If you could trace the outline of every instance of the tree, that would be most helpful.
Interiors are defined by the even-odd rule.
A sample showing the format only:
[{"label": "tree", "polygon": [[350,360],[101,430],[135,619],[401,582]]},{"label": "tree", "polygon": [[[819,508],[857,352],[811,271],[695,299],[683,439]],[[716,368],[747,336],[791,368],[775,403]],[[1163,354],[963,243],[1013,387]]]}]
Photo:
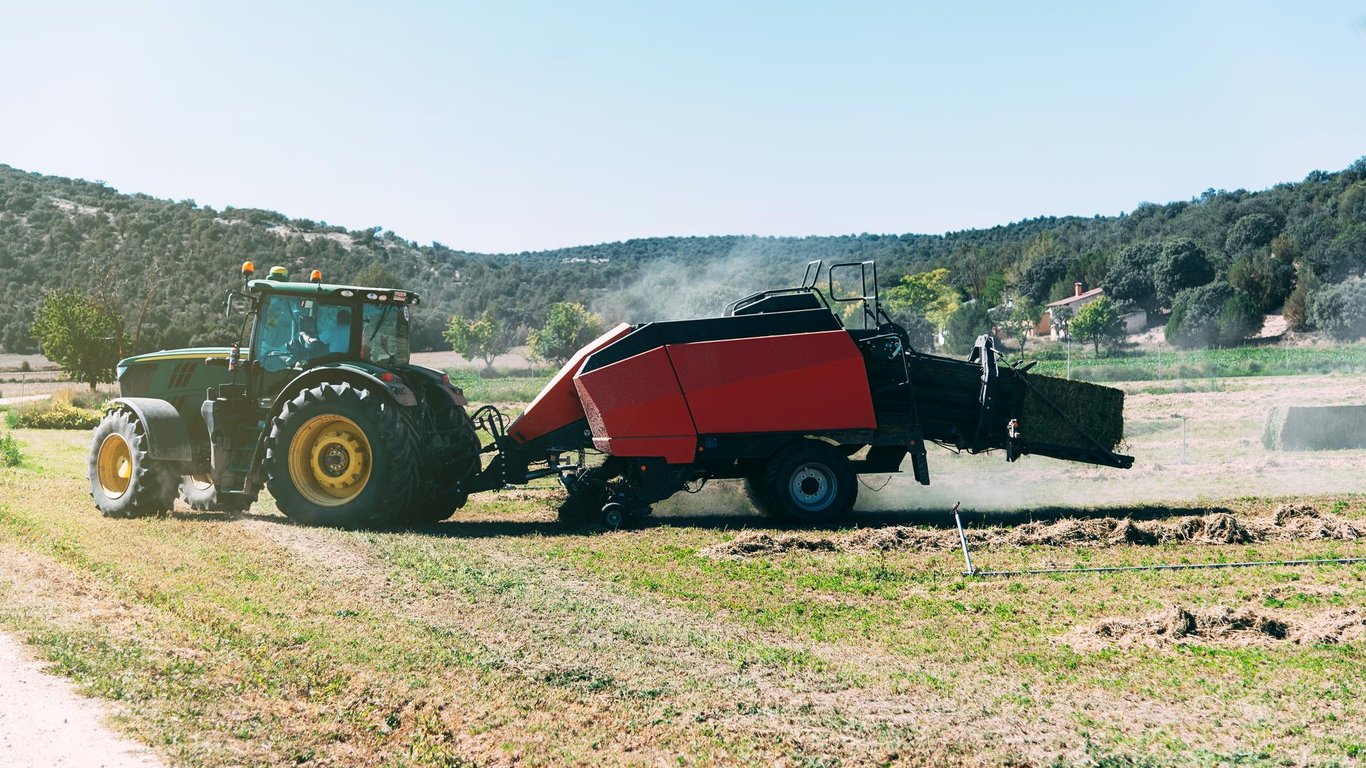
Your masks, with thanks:
[{"label": "tree", "polygon": [[1153,277],[1158,299],[1164,302],[1174,301],[1177,294],[1184,290],[1201,286],[1211,282],[1216,276],[1215,266],[1200,246],[1192,240],[1185,238],[1165,242],[1162,252],[1155,265]]},{"label": "tree", "polygon": [[1042,312],[1041,306],[1025,297],[1019,297],[1014,301],[1010,311],[1004,320],[1004,326],[1012,336],[1018,339],[1020,346],[1020,354],[1024,354],[1028,337],[1037,325]]},{"label": "tree", "polygon": [[1296,274],[1293,264],[1264,252],[1248,252],[1236,258],[1230,267],[1228,275],[1229,282],[1249,296],[1260,312],[1268,312],[1282,304],[1293,288]]},{"label": "tree", "polygon": [[1308,310],[1310,297],[1320,288],[1321,283],[1311,268],[1307,267],[1299,271],[1294,288],[1286,299],[1283,310],[1283,315],[1290,330],[1303,331],[1308,329],[1310,325]]},{"label": "tree", "polygon": [[1124,325],[1114,304],[1109,297],[1103,296],[1082,306],[1070,323],[1069,331],[1082,341],[1091,341],[1094,345],[1095,353],[1099,357],[1101,342],[1112,343],[1123,337]]},{"label": "tree", "polygon": [[946,347],[956,354],[967,354],[973,347],[978,336],[991,333],[991,321],[985,303],[980,301],[973,301],[961,305],[949,319],[946,331]]},{"label": "tree", "polygon": [[351,281],[353,285],[378,288],[388,288],[403,287],[398,278],[386,265],[377,259],[370,261],[366,266],[354,274]]},{"label": "tree", "polygon": [[1309,318],[1313,325],[1337,340],[1350,341],[1366,337],[1366,279],[1357,278],[1336,285],[1325,287],[1314,294],[1309,304]]},{"label": "tree", "polygon": [[1262,318],[1251,299],[1224,281],[1215,281],[1205,285],[1182,290],[1173,303],[1171,316],[1165,329],[1165,337],[1169,343],[1182,348],[1202,348],[1217,345],[1225,346],[1235,344],[1261,327]]},{"label": "tree", "polygon": [[601,333],[601,322],[579,303],[562,302],[551,305],[545,324],[540,328],[531,330],[528,336],[528,343],[534,356],[559,365],[563,364],[581,348]]},{"label": "tree", "polygon": [[923,316],[938,329],[943,329],[959,305],[957,293],[947,282],[950,272],[946,267],[904,276],[898,284],[885,292],[884,299],[889,312]]},{"label": "tree", "polygon": [[1050,293],[1058,283],[1066,281],[1068,266],[1066,258],[1060,254],[1049,254],[1040,257],[1028,265],[1021,275],[1018,288],[1021,294],[1032,301],[1039,303],[1043,303],[1053,298]]},{"label": "tree", "polygon": [[468,359],[479,359],[485,361],[485,370],[492,370],[494,358],[510,350],[513,345],[513,334],[506,325],[495,323],[487,310],[478,321],[467,321],[459,316],[453,316],[443,336],[454,350]]},{"label": "tree", "polygon": [[73,380],[88,383],[92,392],[98,383],[115,381],[115,368],[127,341],[121,317],[106,303],[73,289],[51,291],[43,300],[32,326],[32,335],[39,341],[44,355],[60,364]]},{"label": "tree", "polygon": [[1225,240],[1225,252],[1232,256],[1236,256],[1268,246],[1283,228],[1282,222],[1270,215],[1262,213],[1254,213],[1242,217],[1230,228]]},{"label": "tree", "polygon": [[1132,302],[1148,312],[1154,311],[1158,305],[1157,291],[1154,282],[1154,273],[1157,261],[1162,252],[1162,245],[1152,242],[1144,242],[1130,245],[1122,250],[1102,282],[1106,295],[1116,300]]}]

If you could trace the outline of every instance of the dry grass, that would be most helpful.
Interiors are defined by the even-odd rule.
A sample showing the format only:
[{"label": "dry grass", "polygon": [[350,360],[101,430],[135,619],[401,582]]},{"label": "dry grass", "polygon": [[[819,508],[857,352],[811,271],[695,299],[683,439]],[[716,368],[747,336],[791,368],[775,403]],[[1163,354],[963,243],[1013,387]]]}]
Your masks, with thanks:
[{"label": "dry grass", "polygon": [[[1260,449],[1258,411],[1286,391],[1257,387],[1129,397],[1132,448],[1144,470],[1092,470],[1031,458],[1017,464],[931,454],[936,486],[864,496],[904,502],[856,513],[845,532],[790,531],[746,511],[739,490],[727,483],[664,505],[642,529],[602,535],[566,533],[553,521],[557,492],[542,488],[485,495],[453,521],[415,532],[350,532],[289,526],[266,501],[245,518],[187,512],[151,520],[107,521],[91,510],[83,482],[84,434],[18,431],[26,463],[0,473],[0,619],[91,693],[118,701],[123,727],[182,765],[449,765],[678,764],[812,765],[943,764],[1353,764],[1366,756],[1362,638],[1353,612],[1366,600],[1366,569],[1360,566],[1074,575],[1006,580],[964,580],[945,501],[981,480],[1017,477],[1027,496],[994,491],[967,510],[980,567],[1103,565],[1365,555],[1366,547],[1346,535],[1317,539],[1306,505],[1333,531],[1366,530],[1359,452],[1281,457]],[[746,536],[806,542],[736,558],[706,556]],[[1357,396],[1360,383],[1330,377],[1305,383],[1303,400]],[[1201,462],[1181,466],[1175,410],[1196,413],[1189,439],[1203,450]],[[1257,483],[1281,484],[1300,474],[1310,495],[1257,496]]]}]

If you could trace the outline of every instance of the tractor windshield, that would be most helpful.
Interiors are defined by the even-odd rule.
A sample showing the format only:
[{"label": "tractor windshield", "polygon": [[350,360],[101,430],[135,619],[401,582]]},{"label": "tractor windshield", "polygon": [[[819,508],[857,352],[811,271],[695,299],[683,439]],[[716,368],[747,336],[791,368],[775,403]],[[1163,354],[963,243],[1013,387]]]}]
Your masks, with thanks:
[{"label": "tractor windshield", "polygon": [[409,335],[409,310],[407,306],[387,304],[365,304],[363,311],[364,324],[362,331],[361,358],[383,368],[408,365],[410,356]]}]

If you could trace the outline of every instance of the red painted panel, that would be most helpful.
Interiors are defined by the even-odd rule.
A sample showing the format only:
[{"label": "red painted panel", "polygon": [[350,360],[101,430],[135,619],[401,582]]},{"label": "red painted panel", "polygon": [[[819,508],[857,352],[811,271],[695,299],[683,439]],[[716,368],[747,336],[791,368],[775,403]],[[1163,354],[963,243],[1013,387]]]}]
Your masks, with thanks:
[{"label": "red painted panel", "polygon": [[670,345],[667,347],[699,434],[710,434],[876,428],[876,421],[861,353],[845,330]]},{"label": "red painted panel", "polygon": [[[574,380],[596,443],[598,439],[610,440],[612,444],[631,438],[685,438],[694,445],[696,433],[668,354],[664,348],[657,348],[589,372],[577,374]],[[692,447],[684,452],[675,447],[669,453],[676,458],[686,452],[685,461],[692,461]]]},{"label": "red painted panel", "polygon": [[509,435],[521,444],[584,418],[585,413],[572,379],[587,356],[628,334],[633,329],[629,325],[621,324],[601,336],[580,350],[571,358],[528,406],[526,411],[509,426]]}]

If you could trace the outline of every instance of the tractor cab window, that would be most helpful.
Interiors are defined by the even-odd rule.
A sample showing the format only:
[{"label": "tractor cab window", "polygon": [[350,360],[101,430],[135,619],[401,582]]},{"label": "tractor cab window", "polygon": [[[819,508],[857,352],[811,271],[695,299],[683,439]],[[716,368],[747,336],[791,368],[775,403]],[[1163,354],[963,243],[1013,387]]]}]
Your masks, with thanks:
[{"label": "tractor cab window", "polygon": [[350,352],[351,340],[352,308],[347,305],[321,304],[315,300],[277,295],[268,297],[261,303],[257,334],[253,344],[254,358],[264,370],[274,372],[291,368],[298,369],[324,356],[343,356]]},{"label": "tractor cab window", "polygon": [[290,344],[302,335],[300,301],[282,296],[270,296],[263,301],[259,310],[260,318],[257,324],[253,347],[254,359],[267,371],[278,371],[292,366],[293,356],[290,350]]},{"label": "tractor cab window", "polygon": [[365,304],[363,310],[363,323],[361,345],[361,355],[364,360],[383,367],[403,366],[409,364],[409,311],[407,306],[387,304]]}]

